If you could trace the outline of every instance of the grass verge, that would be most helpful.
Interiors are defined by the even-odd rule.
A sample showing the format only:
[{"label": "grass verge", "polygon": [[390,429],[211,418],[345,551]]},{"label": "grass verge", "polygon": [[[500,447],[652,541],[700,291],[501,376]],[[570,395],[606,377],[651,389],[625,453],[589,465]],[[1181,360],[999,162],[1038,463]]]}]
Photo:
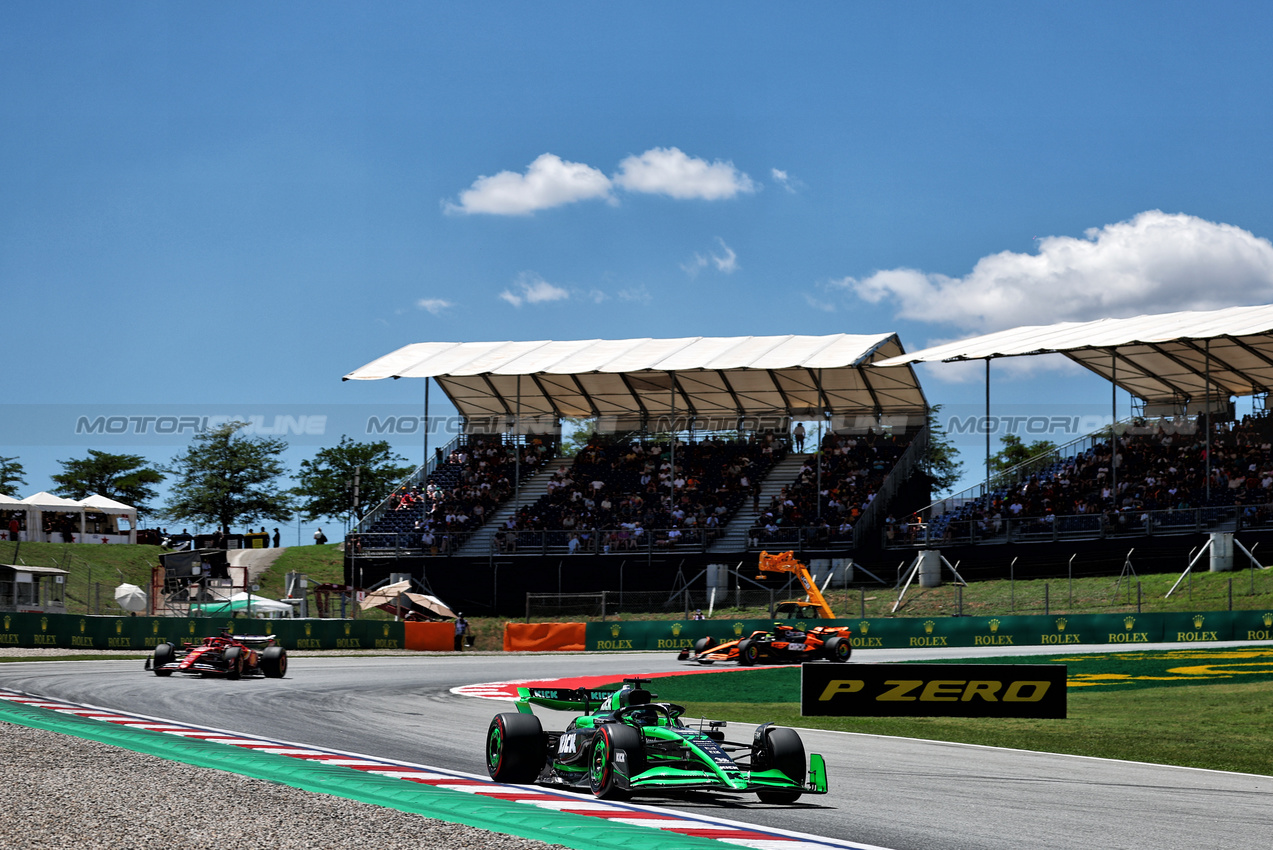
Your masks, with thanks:
[{"label": "grass verge", "polygon": [[1069,680],[1067,719],[1051,720],[970,718],[834,718],[801,716],[799,703],[789,697],[799,693],[799,668],[759,669],[719,676],[682,676],[657,679],[652,688],[660,698],[685,705],[688,717],[708,717],[753,724],[760,718],[781,725],[867,734],[926,739],[1273,776],[1273,761],[1268,754],[1268,730],[1273,721],[1273,646],[1247,649],[1190,650],[1084,656],[994,659],[1006,663],[1067,663]]}]

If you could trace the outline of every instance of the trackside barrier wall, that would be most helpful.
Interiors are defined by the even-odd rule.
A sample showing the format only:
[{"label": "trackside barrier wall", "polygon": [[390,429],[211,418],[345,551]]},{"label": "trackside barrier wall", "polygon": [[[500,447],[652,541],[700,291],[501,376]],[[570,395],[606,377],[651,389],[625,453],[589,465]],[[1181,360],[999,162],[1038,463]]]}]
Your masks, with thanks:
[{"label": "trackside barrier wall", "polygon": [[323,619],[269,620],[226,618],[103,617],[97,616],[6,612],[0,615],[0,646],[99,649],[127,649],[149,651],[161,642],[184,643],[219,634],[224,627],[234,634],[276,634],[281,645],[288,649],[404,649],[404,623],[378,620],[337,620]]},{"label": "trackside barrier wall", "polygon": [[584,623],[508,623],[505,627],[503,641],[503,651],[583,651],[586,646],[586,629]]},{"label": "trackside barrier wall", "polygon": [[[1251,611],[1148,614],[1134,614],[848,619],[787,622],[800,628],[822,625],[848,626],[852,631],[851,644],[855,649],[878,648],[1022,646],[1047,647],[1070,644],[1101,644],[1120,645],[1169,642],[1191,643],[1273,640],[1273,611]],[[710,636],[721,642],[748,636],[754,631],[771,631],[773,620],[705,621],[699,620],[594,622],[586,624],[586,649],[592,651],[641,650],[677,650],[692,646],[700,638]]]},{"label": "trackside barrier wall", "polygon": [[406,622],[401,624],[404,630],[405,649],[420,651],[454,651],[455,626],[450,622]]}]

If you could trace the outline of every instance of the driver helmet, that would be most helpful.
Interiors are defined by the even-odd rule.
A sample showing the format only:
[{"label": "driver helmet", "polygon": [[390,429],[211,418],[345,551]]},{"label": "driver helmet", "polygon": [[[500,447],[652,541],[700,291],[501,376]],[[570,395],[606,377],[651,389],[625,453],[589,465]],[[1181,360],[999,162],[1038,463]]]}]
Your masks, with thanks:
[{"label": "driver helmet", "polygon": [[635,724],[639,726],[653,726],[658,725],[658,715],[656,710],[652,708],[646,707],[633,711],[631,715]]}]

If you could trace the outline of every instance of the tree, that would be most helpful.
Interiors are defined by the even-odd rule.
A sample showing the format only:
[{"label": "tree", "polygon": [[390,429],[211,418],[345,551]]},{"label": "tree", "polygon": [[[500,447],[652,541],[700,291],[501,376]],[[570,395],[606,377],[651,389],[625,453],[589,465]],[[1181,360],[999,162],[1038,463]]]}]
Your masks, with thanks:
[{"label": "tree", "polygon": [[1051,462],[1056,456],[1057,448],[1055,444],[1045,440],[1037,441],[1027,445],[1017,435],[1007,434],[1000,438],[1003,448],[996,454],[991,457],[990,466],[992,472],[1001,472],[1025,463],[1021,470],[1022,474],[1029,474]]},{"label": "tree", "polygon": [[962,476],[963,463],[957,460],[959,451],[950,441],[940,423],[938,415],[943,406],[937,405],[928,410],[927,419],[929,430],[929,443],[923,459],[923,466],[933,489],[939,492],[948,491]]},{"label": "tree", "polygon": [[406,458],[393,452],[388,442],[359,443],[343,435],[338,446],[320,450],[312,460],[303,460],[300,465],[299,486],[292,491],[300,502],[298,508],[307,522],[325,518],[336,519],[347,514],[354,507],[353,486],[357,469],[359,506],[373,506],[386,499],[397,483],[415,469],[405,464]]},{"label": "tree", "polygon": [[0,494],[12,497],[18,497],[18,486],[26,484],[24,468],[22,464],[18,462],[16,457],[0,457]]},{"label": "tree", "polygon": [[561,454],[565,457],[573,457],[591,441],[597,434],[597,419],[589,417],[565,417],[563,421],[563,436]]},{"label": "tree", "polygon": [[149,502],[159,495],[153,486],[163,481],[163,473],[151,467],[142,455],[112,454],[90,449],[87,458],[59,460],[63,468],[63,473],[51,476],[57,486],[54,491],[58,495],[79,500],[95,493],[131,505],[141,514],[151,513]]},{"label": "tree", "polygon": [[242,522],[250,524],[260,520],[283,522],[290,520],[292,513],[289,492],[277,482],[286,472],[279,457],[287,448],[287,442],[277,438],[238,436],[237,432],[248,425],[243,422],[231,422],[219,428],[198,435],[186,451],[176,457],[164,471],[176,477],[171,496],[164,506],[164,514],[172,520],[228,527]]}]

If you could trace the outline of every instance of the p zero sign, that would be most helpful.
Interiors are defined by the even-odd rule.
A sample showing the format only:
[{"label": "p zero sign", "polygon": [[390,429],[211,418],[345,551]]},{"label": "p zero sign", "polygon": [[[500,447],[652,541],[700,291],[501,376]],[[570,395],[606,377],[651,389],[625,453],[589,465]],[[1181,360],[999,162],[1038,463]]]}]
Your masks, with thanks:
[{"label": "p zero sign", "polygon": [[972,664],[843,664],[815,663],[802,665],[801,703],[803,716],[847,716],[880,717],[915,716],[1061,718],[1067,717],[1067,668],[1060,664],[1030,665]]}]

